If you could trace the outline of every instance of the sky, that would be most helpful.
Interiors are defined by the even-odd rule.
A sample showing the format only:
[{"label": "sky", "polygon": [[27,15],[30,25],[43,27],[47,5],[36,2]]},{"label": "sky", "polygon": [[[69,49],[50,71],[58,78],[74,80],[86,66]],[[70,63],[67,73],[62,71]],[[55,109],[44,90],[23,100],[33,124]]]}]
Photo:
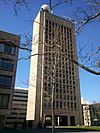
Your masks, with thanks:
[{"label": "sky", "polygon": [[[25,33],[29,33],[32,34],[32,29],[33,27],[32,22],[36,16],[40,9],[41,5],[48,2],[47,0],[28,0],[30,4],[29,5],[30,9],[29,11],[24,7],[19,7],[17,16],[15,15],[12,3],[10,2],[9,2],[6,4],[2,2],[2,0],[0,2],[0,30],[1,30],[15,34],[20,35]],[[81,69],[79,69],[79,77],[80,81],[81,97],[90,102],[95,102],[93,101],[100,102],[100,76],[97,76],[89,73]],[[85,26],[83,31],[81,31],[79,35],[78,34],[76,38],[77,48],[81,43],[81,45],[86,43],[89,42],[90,44],[93,43],[98,46],[100,46],[97,44],[100,44],[100,23],[94,23]],[[15,86],[18,87],[27,87],[27,83],[29,79],[30,65],[30,60],[20,60],[22,61],[18,61],[16,78],[16,82]],[[78,1],[80,0],[76,0],[72,5],[66,4],[62,4],[62,5],[55,8],[54,14],[56,14],[56,15],[64,18],[67,17],[72,17],[75,7],[80,7],[82,4],[85,9],[87,5],[83,5],[85,4]],[[19,51],[19,58],[22,57],[27,57],[25,56],[29,54],[27,52],[20,50]],[[23,42],[23,40],[25,39],[21,38],[21,42]]]}]

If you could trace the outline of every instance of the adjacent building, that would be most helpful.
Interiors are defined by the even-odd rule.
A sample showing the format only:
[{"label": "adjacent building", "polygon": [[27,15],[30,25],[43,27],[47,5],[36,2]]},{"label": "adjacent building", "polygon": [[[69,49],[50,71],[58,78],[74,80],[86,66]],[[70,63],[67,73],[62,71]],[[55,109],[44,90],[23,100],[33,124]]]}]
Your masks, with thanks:
[{"label": "adjacent building", "polygon": [[94,126],[100,126],[100,103],[94,103],[96,104],[91,104],[90,107],[90,111],[91,121],[91,125]]},{"label": "adjacent building", "polygon": [[86,126],[91,126],[91,119],[90,112],[90,108],[89,104],[82,104],[82,108],[83,120],[83,125]]},{"label": "adjacent building", "polygon": [[12,105],[11,114],[6,116],[5,123],[5,127],[9,128],[20,127],[25,127],[26,125],[26,119],[27,105],[28,93],[28,89],[24,88],[15,88],[14,91],[13,97],[13,101]]},{"label": "adjacent building", "polygon": [[12,104],[13,93],[15,82],[16,71],[18,55],[18,49],[17,45],[18,46],[20,42],[20,37],[16,35],[2,31],[0,31],[0,127],[2,127],[4,123],[6,116],[6,115],[10,114],[10,112]]},{"label": "adjacent building", "polygon": [[52,119],[51,114],[52,110],[51,106],[52,100],[52,96],[54,96],[53,100],[54,104],[55,112],[55,125],[71,126],[82,125],[82,112],[81,108],[80,91],[78,67],[73,61],[74,60],[77,62],[76,38],[75,31],[75,26],[73,22],[72,21],[61,18],[50,13],[49,8],[47,5],[43,5],[34,22],[33,34],[32,47],[32,55],[34,54],[36,55],[31,57],[30,76],[30,87],[28,95],[27,119],[27,120],[35,122],[34,123],[35,128],[39,123],[40,123],[47,125],[51,125],[51,121]]},{"label": "adjacent building", "polygon": [[87,101],[83,99],[82,98],[81,104],[82,102],[82,109],[83,123],[84,126],[100,126],[100,103],[92,103],[92,104]]}]

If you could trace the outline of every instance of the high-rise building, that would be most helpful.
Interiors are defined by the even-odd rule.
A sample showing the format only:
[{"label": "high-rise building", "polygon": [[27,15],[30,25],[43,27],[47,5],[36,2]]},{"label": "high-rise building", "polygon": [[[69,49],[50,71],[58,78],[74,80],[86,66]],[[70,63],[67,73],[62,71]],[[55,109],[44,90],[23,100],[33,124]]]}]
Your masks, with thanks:
[{"label": "high-rise building", "polygon": [[54,15],[49,12],[49,8],[47,5],[43,5],[34,22],[33,34],[32,49],[32,55],[36,55],[31,57],[30,76],[30,87],[28,97],[27,118],[27,120],[34,121],[35,126],[39,124],[40,123],[47,125],[51,125],[51,121],[52,119],[51,115],[52,109],[51,105],[52,97],[54,96],[53,100],[54,102],[55,121],[55,125],[61,125],[70,126],[81,125],[82,123],[81,105],[80,94],[80,87],[79,82],[78,67],[77,65],[73,63],[73,58],[76,62],[77,60],[76,39],[75,30],[75,26],[73,22],[69,20],[64,19]]},{"label": "high-rise building", "polygon": [[17,45],[18,46],[20,41],[20,37],[16,35],[9,33],[1,31],[0,32],[0,127],[2,127],[4,123],[6,116],[6,115],[10,114],[11,107],[12,105],[12,101],[13,93],[15,82],[16,71],[18,55],[18,49]]},{"label": "high-rise building", "polygon": [[17,127],[22,127],[26,125],[26,119],[27,105],[28,91],[28,89],[24,88],[15,88],[14,91],[13,97],[13,101],[12,105],[11,114],[6,116],[5,123],[5,127],[10,128],[12,128],[16,126]]}]

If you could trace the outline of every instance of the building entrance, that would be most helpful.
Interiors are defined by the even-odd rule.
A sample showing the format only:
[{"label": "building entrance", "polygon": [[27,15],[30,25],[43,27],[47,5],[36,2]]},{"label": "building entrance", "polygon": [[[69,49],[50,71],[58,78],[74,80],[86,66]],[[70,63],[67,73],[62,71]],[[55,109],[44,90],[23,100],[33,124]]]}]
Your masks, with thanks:
[{"label": "building entrance", "polygon": [[[55,126],[68,126],[68,117],[66,116],[55,116]],[[52,124],[52,117],[49,115],[48,114],[45,118],[45,122],[46,126],[51,126]]]},{"label": "building entrance", "polygon": [[75,116],[70,116],[70,126],[75,126]]},{"label": "building entrance", "polygon": [[59,126],[68,126],[68,117],[66,116],[60,116],[59,119]]}]

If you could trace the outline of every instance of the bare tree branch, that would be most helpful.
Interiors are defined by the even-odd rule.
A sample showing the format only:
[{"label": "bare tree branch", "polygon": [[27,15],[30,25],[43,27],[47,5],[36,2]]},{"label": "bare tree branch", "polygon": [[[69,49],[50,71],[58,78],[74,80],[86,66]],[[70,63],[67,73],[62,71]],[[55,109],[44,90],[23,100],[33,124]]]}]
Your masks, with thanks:
[{"label": "bare tree branch", "polygon": [[57,7],[62,4],[66,3],[70,3],[71,5],[72,0],[59,0],[54,4],[52,4],[52,0],[49,0],[50,9],[52,10],[56,7]]},{"label": "bare tree branch", "polygon": [[[78,29],[78,31],[85,25],[89,23],[91,21],[99,17],[100,17],[100,12],[96,14],[88,17],[85,21],[84,19],[83,22],[81,23],[83,23]],[[80,23],[80,22],[79,21],[79,23]]]},{"label": "bare tree branch", "polygon": [[21,6],[25,6],[27,9],[28,10],[30,11],[30,8],[28,3],[27,0],[15,0],[14,5],[15,16],[16,15],[18,15],[18,7]]}]

